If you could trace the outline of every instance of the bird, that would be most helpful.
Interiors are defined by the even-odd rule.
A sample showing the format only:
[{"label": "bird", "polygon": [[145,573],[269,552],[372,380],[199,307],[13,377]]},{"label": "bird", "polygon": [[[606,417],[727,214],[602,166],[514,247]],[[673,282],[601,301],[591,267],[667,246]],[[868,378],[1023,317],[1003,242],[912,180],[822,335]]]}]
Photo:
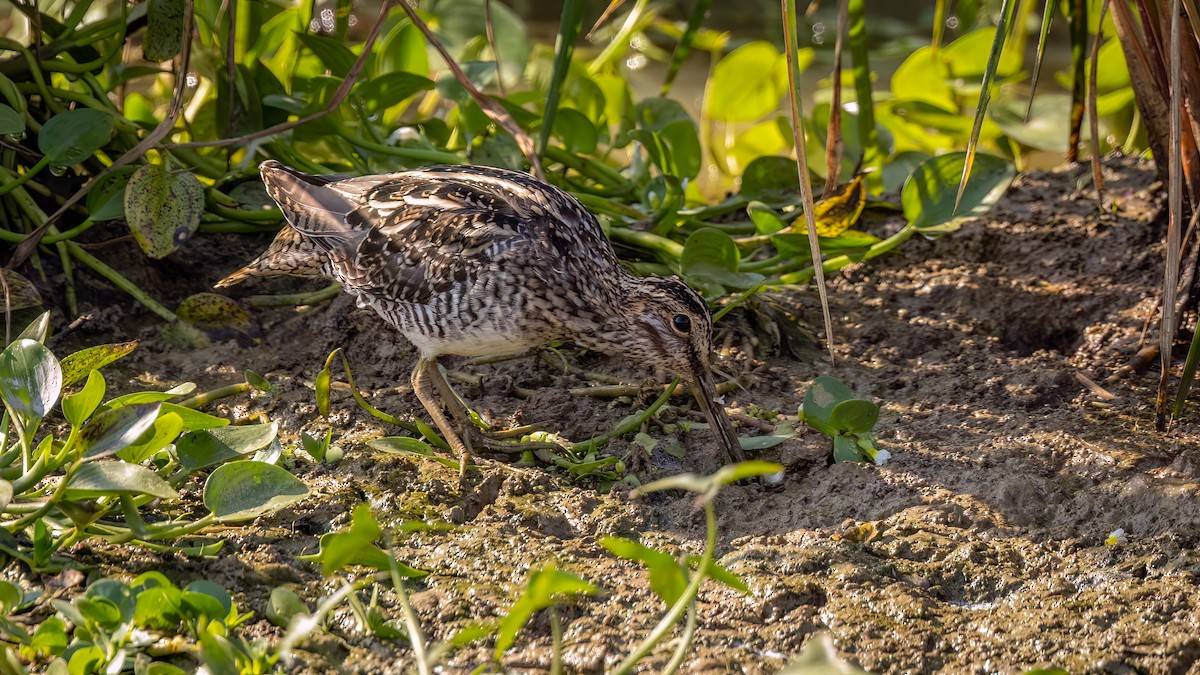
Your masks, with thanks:
[{"label": "bird", "polygon": [[[661,373],[666,370],[685,379],[730,463],[746,459],[722,402],[717,399],[711,368],[712,322],[708,306],[696,292],[676,277],[637,276],[622,265],[594,215],[568,193],[521,171],[476,165],[435,165],[401,172],[367,176],[311,175],[270,159],[259,166],[267,194],[279,206],[287,222],[265,252],[215,285],[221,289],[255,277],[285,275],[335,280],[363,306],[372,308],[415,347],[417,360],[411,374],[411,388],[452,449],[459,454],[464,474],[472,453],[467,432],[475,431],[466,409],[437,366],[440,356],[484,357],[521,353],[554,341],[569,341],[594,351],[621,356]],[[458,431],[438,405],[434,390],[464,433]]]}]

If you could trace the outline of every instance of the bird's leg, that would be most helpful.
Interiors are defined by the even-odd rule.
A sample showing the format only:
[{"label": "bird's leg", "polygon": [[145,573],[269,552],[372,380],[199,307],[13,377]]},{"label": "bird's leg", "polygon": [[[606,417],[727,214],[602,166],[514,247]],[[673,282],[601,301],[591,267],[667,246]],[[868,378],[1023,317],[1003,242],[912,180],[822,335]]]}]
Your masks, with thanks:
[{"label": "bird's leg", "polygon": [[440,391],[443,399],[448,402],[455,397],[438,369],[436,358],[428,359],[420,358],[412,373],[411,383],[414,392],[452,449],[460,454],[460,479],[464,478],[472,455],[471,449],[459,435],[438,405],[438,401],[428,385],[431,379]]},{"label": "bird's leg", "polygon": [[467,447],[480,447],[490,451],[512,454],[528,450],[556,448],[556,444],[543,442],[527,443],[514,443],[503,439],[523,435],[536,429],[532,426],[528,426],[498,431],[485,431],[476,425],[466,404],[445,377],[436,363],[430,363],[427,367],[428,374],[446,405],[447,409],[458,424],[461,431],[461,437],[466,443]]}]

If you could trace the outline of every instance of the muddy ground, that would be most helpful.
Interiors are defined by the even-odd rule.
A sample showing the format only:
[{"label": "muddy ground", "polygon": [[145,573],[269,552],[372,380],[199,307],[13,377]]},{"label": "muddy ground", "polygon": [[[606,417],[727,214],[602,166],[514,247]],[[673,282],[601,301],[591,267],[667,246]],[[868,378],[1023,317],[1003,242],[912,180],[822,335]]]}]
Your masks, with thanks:
[{"label": "muddy ground", "polygon": [[[1092,191],[1077,189],[1082,168],[1024,174],[990,216],[936,242],[910,240],[900,253],[850,268],[831,281],[837,363],[810,349],[803,358],[775,355],[765,332],[746,333],[746,315],[730,315],[721,370],[738,376],[746,388],[727,397],[730,407],[775,409],[791,420],[810,380],[831,373],[884,408],[877,437],[893,457],[884,467],[828,463],[828,440],[810,431],[760,454],[789,468],[779,487],[735,485],[721,493],[719,562],[742,577],[754,593],[748,597],[711,583],[700,592],[698,641],[682,672],[774,672],[792,660],[817,631],[828,630],[845,659],[876,672],[1015,672],[1051,664],[1071,672],[1200,673],[1200,553],[1200,446],[1194,406],[1170,435],[1154,432],[1152,401],[1158,371],[1107,381],[1136,351],[1161,278],[1159,188],[1148,165],[1118,158],[1106,166],[1108,210],[1099,210]],[[566,665],[571,672],[604,672],[650,631],[664,610],[636,565],[610,557],[597,540],[619,534],[674,552],[701,550],[704,520],[682,492],[635,499],[622,487],[606,493],[544,467],[513,470],[486,464],[464,494],[453,471],[437,464],[375,454],[362,440],[399,433],[356,409],[346,390],[335,390],[331,420],[317,414],[311,381],[332,348],[346,346],[358,383],[374,404],[397,415],[419,412],[408,386],[411,347],[346,297],[302,310],[259,310],[262,341],[219,339],[197,351],[173,347],[138,307],[98,284],[82,293],[95,317],[69,338],[80,345],[140,338],[142,348],[108,371],[129,390],[192,380],[205,389],[238,380],[246,367],[265,375],[280,388],[276,396],[226,399],[208,410],[246,420],[259,413],[281,423],[285,445],[295,446],[299,432],[332,428],[345,457],[333,466],[298,460],[296,473],[315,489],[312,498],[259,521],[217,532],[229,542],[216,560],[82,546],[73,555],[109,574],[166,568],[182,582],[205,577],[233,587],[240,603],[261,617],[272,586],[287,584],[312,603],[336,586],[296,555],[316,552],[318,536],[346,524],[352,507],[366,500],[385,524],[411,519],[454,526],[401,539],[397,549],[409,564],[431,571],[412,598],[430,638],[441,641],[472,622],[494,618],[514,601],[530,568],[551,559],[604,589],[599,596],[562,609]],[[499,364],[450,366],[479,380],[458,385],[479,410],[501,426],[535,420],[576,439],[605,429],[645,401],[615,402],[572,396],[566,389],[588,383],[535,356]],[[201,236],[188,251],[133,275],[171,302],[198,291],[252,257],[266,239]],[[410,662],[406,643],[363,636],[347,610],[337,613],[330,634],[305,644],[296,672],[397,672]],[[688,453],[682,461],[623,440],[613,447],[643,479],[714,466],[719,450],[707,431],[676,436]],[[550,621],[540,615],[503,660],[508,670],[537,672],[550,666]],[[640,384],[648,376],[615,359],[571,355],[574,366]],[[819,332],[819,310],[811,293],[774,296]],[[444,672],[467,672],[491,659],[487,644],[455,652]],[[286,280],[257,284],[250,292],[295,292],[304,284]],[[670,657],[664,644],[642,666],[652,673]],[[256,620],[253,635],[279,635],[266,620]],[[1108,389],[1111,400],[1083,386],[1081,375]],[[1104,544],[1118,527],[1127,532],[1128,543]],[[684,399],[663,420],[688,415]],[[868,226],[878,232],[898,226],[884,219]],[[395,617],[395,599],[386,592],[380,600]]]}]

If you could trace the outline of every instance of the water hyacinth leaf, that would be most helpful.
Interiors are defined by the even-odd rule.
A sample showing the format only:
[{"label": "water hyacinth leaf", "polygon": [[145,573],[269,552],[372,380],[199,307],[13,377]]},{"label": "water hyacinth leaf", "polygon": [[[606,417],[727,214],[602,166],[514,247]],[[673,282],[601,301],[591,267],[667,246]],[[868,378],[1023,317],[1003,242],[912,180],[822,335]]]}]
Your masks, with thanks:
[{"label": "water hyacinth leaf", "polygon": [[183,422],[185,429],[189,431],[207,430],[230,425],[230,419],[218,417],[171,403],[162,403],[162,414],[170,412],[179,415]]},{"label": "water hyacinth leaf", "polygon": [[233,598],[224,587],[211,581],[200,579],[191,582],[184,588],[182,598],[186,609],[190,604],[192,609],[202,609],[203,613],[211,618],[226,619],[235,616]]},{"label": "water hyacinth leaf", "polygon": [[833,454],[835,462],[859,462],[866,460],[859,448],[857,440],[851,436],[838,434],[833,436]]},{"label": "water hyacinth leaf", "polygon": [[188,472],[211,466],[252,453],[270,444],[275,438],[278,432],[278,423],[251,425],[229,426],[198,431],[193,431],[179,438],[176,444],[176,452],[182,468]]},{"label": "water hyacinth leaf", "polygon": [[314,381],[314,386],[316,403],[319,413],[324,417],[328,417],[330,408],[331,376],[329,361],[328,359],[326,364],[316,377]]},{"label": "water hyacinth leaf", "polygon": [[12,311],[37,307],[42,307],[43,302],[35,286],[23,276],[5,268],[2,273],[7,286],[7,306]]},{"label": "water hyacinth leaf", "polygon": [[46,122],[38,136],[38,147],[49,160],[52,166],[64,167],[77,164],[90,157],[108,142],[114,127],[114,117],[109,113],[90,108],[81,108],[57,114]]},{"label": "water hyacinth leaf", "polygon": [[138,345],[137,341],[100,345],[87,348],[69,355],[62,360],[63,378],[63,386],[70,386],[87,376],[92,371],[103,367],[131,353]]},{"label": "water hyacinth leaf", "polygon": [[244,378],[247,384],[260,391],[267,393],[274,393],[277,388],[262,376],[248,369],[244,371]]},{"label": "water hyacinth leaf", "polygon": [[177,307],[176,314],[181,320],[200,328],[215,329],[225,328],[246,332],[254,330],[256,326],[252,317],[240,304],[228,297],[213,293],[203,292],[188,297]]},{"label": "water hyacinth leaf", "polygon": [[249,460],[226,463],[215,469],[206,481],[203,500],[206,507],[222,522],[234,522],[248,520],[273,512],[306,497],[309,493],[309,487],[286,470],[274,465]]},{"label": "water hyacinth leaf", "polygon": [[563,143],[566,150],[574,154],[590,154],[596,151],[598,136],[596,127],[583,113],[571,108],[560,108],[556,113],[553,124],[553,132]]},{"label": "water hyacinth leaf", "polygon": [[23,339],[29,339],[44,344],[49,335],[50,319],[50,312],[46,311],[28,325],[13,340],[13,342]]},{"label": "water hyacinth leaf", "polygon": [[296,34],[306,48],[312,51],[331,74],[339,78],[345,77],[353,66],[357,58],[355,54],[341,41],[331,37],[304,32],[300,32]]},{"label": "water hyacinth leaf", "polygon": [[688,237],[680,258],[681,271],[687,279],[701,285],[730,286],[736,288],[750,288],[763,280],[762,275],[755,273],[742,273],[737,271],[740,260],[736,245],[728,234],[715,228],[701,228]]},{"label": "water hyacinth leaf", "polygon": [[125,191],[129,176],[135,171],[137,167],[123,167],[114,171],[102,180],[97,186],[89,191],[86,198],[86,207],[89,218],[95,222],[119,219],[123,218],[125,213],[124,207]]},{"label": "water hyacinth leaf", "polygon": [[989,108],[990,117],[1008,136],[1022,145],[1041,150],[1062,153],[1067,150],[1069,132],[1071,103],[1069,95],[1048,92],[1037,95],[1028,106],[1014,98],[996,100]]},{"label": "water hyacinth leaf", "polygon": [[402,455],[431,460],[448,467],[458,469],[459,462],[435,452],[431,445],[418,439],[406,437],[386,437],[369,441],[366,444],[373,449],[389,454]]},{"label": "water hyacinth leaf", "polygon": [[759,201],[751,201],[747,206],[747,212],[755,226],[756,230],[759,234],[772,234],[781,230],[787,227],[786,223],[782,220],[776,212],[765,204]]},{"label": "water hyacinth leaf", "polygon": [[57,400],[62,386],[62,371],[58,361],[50,351],[39,342],[26,338],[13,341],[0,355],[0,397],[23,436],[31,442],[33,433]]},{"label": "water hyacinth leaf", "polygon": [[668,605],[673,605],[683,594],[688,584],[688,578],[675,556],[648,547],[638,542],[616,537],[603,537],[600,542],[603,547],[617,557],[641,563],[647,567],[649,574],[649,581],[652,591]]},{"label": "water hyacinth leaf", "polygon": [[114,453],[137,441],[153,424],[160,411],[161,403],[147,403],[120,407],[104,411],[93,418],[81,429],[79,440],[79,445],[84,456],[94,459]]},{"label": "water hyacinth leaf", "polygon": [[190,172],[169,173],[164,166],[152,164],[139,168],[131,177],[125,192],[125,216],[134,237],[147,256],[157,259],[165,257],[187,241],[197,229],[204,210],[204,190],[198,179]]},{"label": "water hyacinth leaf", "polygon": [[392,107],[420,92],[432,90],[435,83],[428,78],[409,72],[389,72],[362,82],[356,88],[357,95],[363,100],[367,113],[374,114]]},{"label": "water hyacinth leaf", "polygon": [[[805,423],[813,426],[812,421],[820,423],[832,427],[832,411],[840,403],[854,398],[852,391],[838,379],[828,376],[822,376],[815,379],[806,392],[802,405],[801,410]],[[813,427],[824,433],[831,433],[818,427]]]},{"label": "water hyacinth leaf", "polygon": [[89,373],[87,382],[79,392],[64,397],[61,407],[64,416],[71,425],[75,427],[81,426],[96,409],[102,401],[106,388],[105,380],[99,371],[93,370]]},{"label": "water hyacinth leaf", "polygon": [[[755,121],[777,110],[788,85],[786,58],[770,43],[765,41],[755,41],[744,45],[732,51],[717,63],[706,89],[705,98],[709,115],[715,119],[733,122],[746,122]],[[812,50],[801,50],[800,67],[802,71],[813,58]]]},{"label": "water hyacinth leaf", "polygon": [[0,103],[0,135],[17,135],[22,134],[25,130],[25,121],[22,115],[7,104]]},{"label": "water hyacinth leaf", "polygon": [[797,178],[791,175],[795,167],[795,161],[786,157],[764,156],[752,160],[744,169],[741,180],[741,195],[747,198],[760,200],[771,199],[776,200],[797,192],[799,188]]},{"label": "water hyacinth leaf", "polygon": [[535,612],[555,604],[555,596],[594,595],[598,589],[592,584],[572,574],[557,569],[552,561],[544,566],[531,572],[521,596],[513,605],[501,621],[496,640],[494,655],[498,660],[513,644],[518,634]]},{"label": "water hyacinth leaf", "polygon": [[153,426],[134,442],[117,452],[117,456],[124,461],[138,465],[164,448],[177,438],[184,428],[184,422],[178,414],[171,412],[160,414],[154,421]]},{"label": "water hyacinth leaf", "polygon": [[670,122],[655,132],[644,129],[636,129],[629,132],[630,137],[640,143],[646,150],[651,160],[664,174],[680,178],[694,178],[698,173],[701,166],[701,148],[695,124],[691,119],[683,119]]},{"label": "water hyacinth leaf", "polygon": [[830,413],[830,421],[837,429],[852,432],[870,432],[878,421],[879,415],[879,407],[872,402],[862,399],[850,399],[837,404]]},{"label": "water hyacinth leaf", "polygon": [[[376,549],[380,555],[384,553],[373,544],[382,534],[382,530],[370,510],[370,506],[364,503],[356,506],[352,514],[350,526],[332,534],[327,541],[323,539],[320,553],[322,566],[322,573],[327,576],[342,569],[350,564],[363,564],[354,561],[360,550],[367,549]],[[386,554],[383,554],[384,567],[379,569],[387,569]]]},{"label": "water hyacinth leaf", "polygon": [[172,584],[168,583],[145,588],[137,594],[134,616],[135,623],[140,627],[152,630],[168,630],[174,628],[178,625],[182,609],[182,592]]},{"label": "water hyacinth leaf", "polygon": [[309,609],[295,592],[282,586],[272,589],[265,612],[265,618],[275,626],[286,629],[294,617],[312,614]]},{"label": "water hyacinth leaf", "polygon": [[69,499],[93,498],[118,493],[144,494],[166,499],[175,499],[179,497],[178,492],[154,472],[144,467],[120,461],[86,462],[70,477],[64,496]]},{"label": "water hyacinth leaf", "polygon": [[160,62],[172,59],[181,49],[184,20],[184,0],[149,0],[147,14],[147,29],[143,44],[143,55],[146,61]]},{"label": "water hyacinth leaf", "polygon": [[964,187],[956,210],[955,201],[960,179],[964,172],[966,156],[963,151],[933,157],[922,163],[904,184],[901,193],[901,201],[905,216],[913,226],[928,236],[957,230],[965,221],[985,213],[1004,195],[1016,174],[1013,164],[1002,158],[986,154],[977,154],[971,174]]}]

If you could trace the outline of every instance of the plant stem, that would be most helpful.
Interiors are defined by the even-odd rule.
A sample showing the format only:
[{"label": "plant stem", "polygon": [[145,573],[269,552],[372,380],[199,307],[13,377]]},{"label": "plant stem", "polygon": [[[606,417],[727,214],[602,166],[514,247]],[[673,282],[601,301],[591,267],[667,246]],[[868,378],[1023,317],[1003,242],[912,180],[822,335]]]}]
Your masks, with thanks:
[{"label": "plant stem", "polygon": [[313,305],[334,298],[341,292],[342,288],[340,283],[335,282],[324,288],[313,292],[276,295],[256,295],[243,298],[244,303],[257,307],[294,306]]},{"label": "plant stem", "polygon": [[701,585],[708,576],[708,570],[713,562],[717,540],[717,529],[715,509],[710,499],[705,505],[707,532],[706,546],[698,567],[687,587],[668,612],[659,622],[649,636],[614,669],[614,675],[624,675],[632,672],[634,667],[667,635],[694,601]]},{"label": "plant stem", "polygon": [[198,408],[220,399],[244,393],[250,389],[250,385],[245,382],[240,382],[211,390],[207,392],[203,392],[178,403],[181,407],[193,409]]},{"label": "plant stem", "polygon": [[[875,243],[861,254],[836,256],[825,260],[822,265],[823,271],[830,272],[838,270],[853,262],[868,260],[890,251],[912,236],[918,230],[909,224],[895,234],[888,238]],[[798,271],[781,274],[778,279],[769,283],[775,284],[790,285],[794,284],[799,285],[807,284],[814,274],[814,269],[811,265]]]},{"label": "plant stem", "polygon": [[109,266],[88,253],[72,240],[65,243],[71,255],[100,275],[105,278],[156,314],[169,322],[175,322],[177,319],[176,314],[159,303],[126,278]]}]

